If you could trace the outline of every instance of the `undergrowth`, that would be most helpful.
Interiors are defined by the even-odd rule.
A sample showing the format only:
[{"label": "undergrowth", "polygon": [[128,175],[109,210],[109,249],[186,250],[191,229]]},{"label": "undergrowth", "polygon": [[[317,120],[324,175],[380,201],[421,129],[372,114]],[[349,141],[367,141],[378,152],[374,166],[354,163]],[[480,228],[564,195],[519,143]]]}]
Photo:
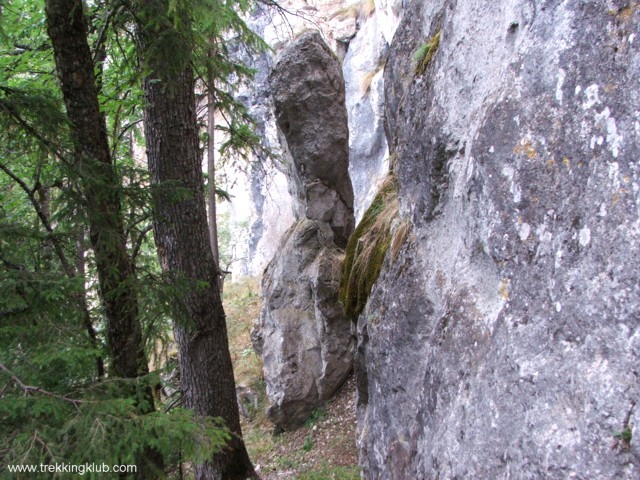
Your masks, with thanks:
[{"label": "undergrowth", "polygon": [[340,480],[356,480],[360,479],[360,469],[354,466],[350,467],[344,466],[335,466],[323,465],[312,471],[303,472],[297,476],[297,480],[327,480],[331,479]]},{"label": "undergrowth", "polygon": [[224,292],[224,305],[227,316],[227,328],[230,341],[230,351],[234,367],[235,380],[237,385],[244,385],[250,388],[258,387],[262,379],[262,363],[252,347],[250,335],[254,322],[259,316],[262,302],[259,283],[257,279],[247,278],[239,282],[226,282]]}]

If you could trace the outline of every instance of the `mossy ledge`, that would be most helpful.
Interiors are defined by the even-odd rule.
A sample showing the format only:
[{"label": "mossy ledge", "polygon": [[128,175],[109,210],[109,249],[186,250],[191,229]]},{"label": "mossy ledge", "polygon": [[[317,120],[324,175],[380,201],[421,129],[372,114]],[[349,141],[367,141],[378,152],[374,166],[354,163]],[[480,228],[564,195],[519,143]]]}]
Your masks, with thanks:
[{"label": "mossy ledge", "polygon": [[[386,253],[393,244],[393,251],[399,250],[398,242],[392,231],[392,226],[398,217],[398,184],[396,176],[390,173],[385,179],[373,201],[348,241],[340,286],[339,297],[344,307],[346,315],[355,319],[361,313],[365,306],[370,292],[380,273]],[[406,229],[402,229],[402,238],[406,240]]]},{"label": "mossy ledge", "polygon": [[424,74],[439,46],[441,33],[440,30],[433,35],[430,40],[422,44],[414,53],[413,58],[416,62],[414,73],[416,77],[418,77]]}]

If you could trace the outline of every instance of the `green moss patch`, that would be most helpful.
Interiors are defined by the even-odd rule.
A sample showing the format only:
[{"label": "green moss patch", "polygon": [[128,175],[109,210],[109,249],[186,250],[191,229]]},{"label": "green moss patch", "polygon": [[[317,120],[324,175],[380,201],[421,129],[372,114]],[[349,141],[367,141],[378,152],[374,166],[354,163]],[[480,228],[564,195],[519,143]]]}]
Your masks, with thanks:
[{"label": "green moss patch", "polygon": [[398,217],[398,185],[396,177],[390,174],[383,183],[378,193],[350,238],[346,248],[346,253],[339,295],[348,317],[355,318],[361,313],[365,306],[370,292],[380,273],[385,256],[393,241],[393,235],[391,231],[392,222]]},{"label": "green moss patch", "polygon": [[422,44],[416,51],[413,56],[416,63],[414,73],[416,77],[420,76],[424,74],[438,48],[440,40],[441,33],[439,30],[430,40]]}]

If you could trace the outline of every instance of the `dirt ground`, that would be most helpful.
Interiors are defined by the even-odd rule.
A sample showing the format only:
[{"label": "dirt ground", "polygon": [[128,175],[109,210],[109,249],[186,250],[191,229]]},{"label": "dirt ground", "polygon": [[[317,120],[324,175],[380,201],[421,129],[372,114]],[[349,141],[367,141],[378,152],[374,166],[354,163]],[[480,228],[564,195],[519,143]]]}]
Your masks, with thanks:
[{"label": "dirt ground", "polygon": [[334,479],[344,480],[359,479],[358,455],[355,443],[355,381],[352,374],[326,405],[316,410],[301,429],[273,436],[273,427],[264,414],[268,404],[262,372],[262,365],[251,344],[250,332],[260,311],[261,299],[259,284],[256,279],[248,279],[242,282],[225,285],[225,306],[232,358],[237,385],[248,393],[242,421],[243,436],[253,462],[263,480],[284,479],[317,480]]},{"label": "dirt ground", "polygon": [[359,478],[358,457],[355,442],[355,381],[352,374],[332,400],[323,408],[315,412],[302,428],[292,432],[286,432],[273,439],[273,447],[262,455],[253,457],[254,462],[264,480],[305,478],[322,479],[346,479]]}]

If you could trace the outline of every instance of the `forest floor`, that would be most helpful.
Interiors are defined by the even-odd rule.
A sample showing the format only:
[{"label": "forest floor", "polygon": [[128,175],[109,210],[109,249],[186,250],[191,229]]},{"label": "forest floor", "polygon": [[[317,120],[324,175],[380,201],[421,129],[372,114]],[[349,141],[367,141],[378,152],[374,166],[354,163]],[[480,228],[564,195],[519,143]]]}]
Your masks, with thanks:
[{"label": "forest floor", "polygon": [[355,381],[352,375],[328,403],[314,412],[300,429],[273,436],[273,426],[265,416],[267,401],[261,363],[252,346],[250,336],[251,329],[260,312],[261,304],[260,285],[256,279],[246,279],[237,283],[226,283],[224,297],[231,352],[237,384],[243,393],[243,417],[242,421],[243,435],[253,462],[263,480],[287,479],[314,480],[336,479],[341,480],[360,479],[360,473],[355,438]]}]

